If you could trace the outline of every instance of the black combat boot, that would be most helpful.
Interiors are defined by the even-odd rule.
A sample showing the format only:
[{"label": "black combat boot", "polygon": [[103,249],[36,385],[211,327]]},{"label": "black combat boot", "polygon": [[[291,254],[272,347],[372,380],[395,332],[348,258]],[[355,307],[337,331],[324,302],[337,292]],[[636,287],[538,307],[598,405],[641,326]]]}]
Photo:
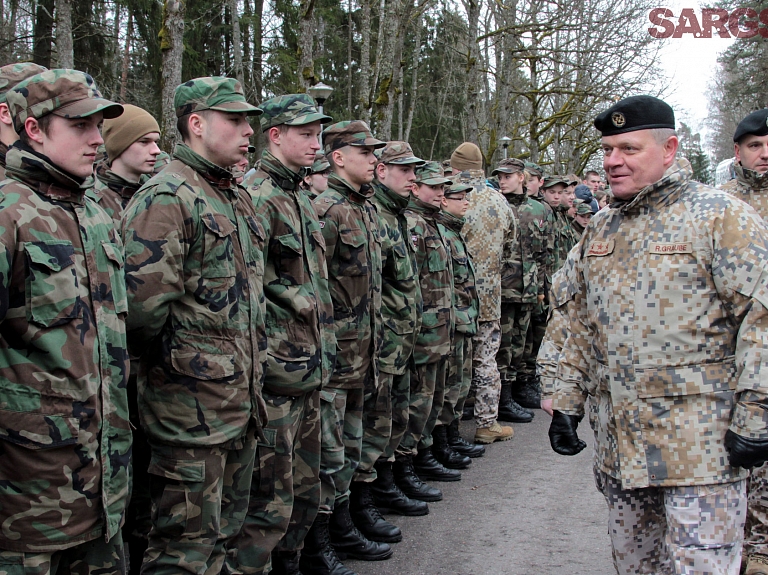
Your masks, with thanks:
[{"label": "black combat boot", "polygon": [[434,457],[440,464],[449,469],[466,469],[472,463],[470,458],[453,450],[448,443],[446,429],[445,425],[436,425],[433,430],[433,445],[431,449]]},{"label": "black combat boot", "polygon": [[302,575],[300,571],[298,552],[294,550],[280,550],[276,549],[272,551],[271,557],[272,569],[269,575]]},{"label": "black combat boot", "polygon": [[477,458],[482,457],[485,453],[485,447],[481,445],[470,443],[463,439],[459,431],[459,420],[455,419],[447,428],[447,435],[448,443],[454,451],[472,458]]},{"label": "black combat boot", "polygon": [[348,501],[341,504],[337,503],[329,521],[329,530],[331,543],[340,559],[351,558],[366,561],[375,561],[389,559],[393,553],[391,547],[386,543],[381,543],[368,540],[358,529],[353,522],[350,513]]},{"label": "black combat boot", "polygon": [[377,479],[369,487],[375,504],[382,513],[393,513],[406,516],[423,516],[429,513],[428,503],[416,499],[412,499],[405,495],[395,482],[391,462],[379,460],[374,466],[377,473]]},{"label": "black combat boot", "polygon": [[461,474],[459,471],[448,469],[436,460],[430,448],[419,449],[417,455],[414,459],[414,468],[418,476],[425,481],[430,481],[452,482],[461,480]]},{"label": "black combat boot", "polygon": [[467,405],[465,404],[463,408],[461,419],[463,421],[473,420],[474,418],[474,406]]},{"label": "black combat boot", "polygon": [[520,406],[512,399],[511,382],[507,381],[502,383],[497,419],[501,421],[523,423],[531,422],[533,418],[533,414]]},{"label": "black combat boot", "polygon": [[393,474],[397,485],[403,492],[407,496],[411,498],[426,502],[433,502],[443,500],[442,492],[438,489],[428,485],[417,475],[414,468],[412,456],[398,456],[393,466]]},{"label": "black combat boot", "polygon": [[402,534],[400,529],[383,518],[371,495],[371,483],[353,481],[350,487],[351,491],[349,504],[350,514],[354,523],[363,535],[371,541],[390,543],[402,541]]},{"label": "black combat boot", "polygon": [[330,515],[319,513],[316,518],[304,541],[304,547],[301,552],[300,563],[301,572],[305,575],[357,575],[343,565],[331,544],[329,536],[329,523]]},{"label": "black combat boot", "polygon": [[540,409],[541,400],[540,389],[540,385],[537,376],[522,376],[518,375],[517,383],[512,387],[512,399],[524,408],[535,409]]}]

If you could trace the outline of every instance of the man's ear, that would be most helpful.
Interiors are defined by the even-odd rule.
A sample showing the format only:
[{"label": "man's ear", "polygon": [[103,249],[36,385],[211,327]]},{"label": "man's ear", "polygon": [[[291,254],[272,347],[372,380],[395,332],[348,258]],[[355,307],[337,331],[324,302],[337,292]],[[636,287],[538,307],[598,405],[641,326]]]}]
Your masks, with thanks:
[{"label": "man's ear", "polygon": [[201,137],[204,127],[206,121],[204,117],[199,114],[193,113],[189,116],[188,120],[189,133],[194,136]]},{"label": "man's ear", "polygon": [[24,125],[24,128],[30,140],[39,144],[42,144],[44,135],[41,129],[37,119],[33,118],[27,118]]},{"label": "man's ear", "polygon": [[0,103],[0,122],[5,124],[12,128],[13,128],[13,123],[11,115],[7,103]]}]

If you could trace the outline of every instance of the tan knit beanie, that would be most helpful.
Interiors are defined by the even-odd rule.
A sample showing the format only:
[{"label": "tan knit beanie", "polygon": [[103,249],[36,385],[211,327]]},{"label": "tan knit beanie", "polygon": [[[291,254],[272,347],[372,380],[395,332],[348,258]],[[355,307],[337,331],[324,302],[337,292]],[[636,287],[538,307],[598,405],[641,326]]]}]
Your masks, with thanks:
[{"label": "tan knit beanie", "polygon": [[482,154],[478,146],[470,142],[464,142],[456,148],[451,157],[450,163],[453,168],[460,171],[479,170],[483,170],[483,163]]},{"label": "tan knit beanie", "polygon": [[117,158],[132,144],[147,134],[160,131],[158,123],[148,112],[134,105],[124,104],[124,112],[115,119],[104,120],[103,127],[103,137],[109,162]]}]

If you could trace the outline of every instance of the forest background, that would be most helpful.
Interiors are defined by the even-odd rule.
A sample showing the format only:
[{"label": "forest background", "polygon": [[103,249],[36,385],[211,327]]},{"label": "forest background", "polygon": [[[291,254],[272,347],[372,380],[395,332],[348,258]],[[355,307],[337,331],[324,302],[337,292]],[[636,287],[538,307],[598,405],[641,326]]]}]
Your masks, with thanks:
[{"label": "forest background", "polygon": [[[444,160],[461,141],[478,142],[489,166],[503,157],[499,138],[509,137],[508,155],[540,163],[548,173],[578,173],[600,166],[599,139],[591,121],[599,111],[626,96],[641,93],[663,96],[668,86],[658,64],[662,42],[648,35],[648,12],[660,3],[655,0],[0,0],[0,64],[29,60],[48,67],[73,67],[92,74],[106,97],[142,106],[161,121],[163,149],[170,151],[176,136],[171,93],[180,82],[207,74],[238,77],[253,104],[283,93],[301,92],[321,81],[334,89],[324,108],[335,120],[364,119],[378,138],[408,140],[419,157]],[[721,55],[710,96],[709,141],[680,123],[681,154],[691,159],[697,179],[711,182],[712,165],[732,155],[731,136],[739,119],[754,109],[768,105],[768,41],[760,36],[737,40]],[[768,0],[756,0],[737,7],[766,8]],[[736,8],[735,0],[722,0],[718,6]],[[254,144],[261,148],[263,141],[255,136]]]}]

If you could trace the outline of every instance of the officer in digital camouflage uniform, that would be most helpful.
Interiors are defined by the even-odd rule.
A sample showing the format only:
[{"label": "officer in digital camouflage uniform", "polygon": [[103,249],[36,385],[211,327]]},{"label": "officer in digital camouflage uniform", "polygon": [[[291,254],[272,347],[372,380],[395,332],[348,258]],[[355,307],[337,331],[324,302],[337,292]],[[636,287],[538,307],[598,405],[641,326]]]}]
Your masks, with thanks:
[{"label": "officer in digital camouflage uniform", "polygon": [[[445,186],[453,183],[443,176],[442,167],[436,162],[428,162],[416,169],[416,180],[408,207],[405,212],[411,240],[414,246],[423,304],[422,325],[414,346],[414,362],[412,367],[408,429],[397,449],[397,481],[404,493],[410,497],[427,501],[435,501],[442,498],[442,493],[423,481],[458,481],[462,477],[458,471],[447,469],[435,459],[431,449],[433,441],[432,433],[442,408],[455,319],[453,307],[453,276],[450,257],[444,239],[442,226],[437,221]],[[414,479],[414,469],[419,479]]]},{"label": "officer in digital camouflage uniform", "polygon": [[9,64],[0,68],[0,182],[5,178],[5,172],[6,154],[9,147],[18,140],[18,134],[14,128],[12,116],[11,117],[6,99],[7,92],[17,84],[27,78],[40,73],[44,72],[47,68],[31,63],[17,63],[15,64]]},{"label": "officer in digital camouflage uniform", "polygon": [[0,497],[0,572],[42,575],[55,571],[124,574],[126,568],[121,531],[128,496],[131,436],[125,387],[129,368],[125,332],[126,305],[122,243],[108,215],[83,193],[92,182],[93,160],[102,141],[99,128],[103,117],[115,117],[123,111],[120,105],[103,99],[91,77],[79,71],[57,69],[30,76],[5,94],[7,107],[20,140],[9,148],[6,157],[7,178],[0,188],[0,318],[3,345],[0,354],[0,403],[0,477],[3,487]]},{"label": "officer in digital camouflage uniform", "polygon": [[479,301],[478,330],[473,339],[473,371],[471,387],[475,394],[474,413],[476,427],[475,442],[487,444],[512,439],[513,431],[511,427],[499,425],[497,419],[501,384],[496,358],[501,339],[500,319],[501,315],[501,268],[504,240],[507,235],[516,233],[517,223],[515,214],[502,194],[487,186],[482,166],[482,156],[478,147],[474,143],[464,142],[454,151],[451,158],[451,164],[459,173],[458,182],[474,187],[468,196],[470,202],[462,232],[475,266],[476,289]]},{"label": "officer in digital camouflage uniform", "polygon": [[689,161],[675,158],[678,145],[673,111],[665,102],[646,95],[623,99],[596,117],[595,126],[602,132],[603,164],[616,201],[593,217],[575,253],[577,270],[567,305],[568,330],[556,376],[550,439],[554,451],[571,456],[585,447],[575,430],[584,413],[584,390],[597,402],[597,438],[595,462],[600,487],[607,501],[614,562],[618,573],[731,574],[738,573],[746,510],[745,478],[748,470],[766,459],[768,385],[760,373],[768,339],[768,277],[759,271],[768,257],[768,229],[753,208],[729,194],[692,181]]},{"label": "officer in digital camouflage uniform", "polygon": [[429,511],[427,503],[407,497],[394,482],[393,467],[394,452],[407,428],[410,391],[410,368],[415,340],[420,328],[422,307],[418,275],[415,266],[415,249],[411,241],[404,212],[408,204],[412,187],[415,181],[415,168],[425,162],[415,156],[408,142],[392,141],[376,152],[378,160],[375,171],[373,204],[377,207],[382,244],[382,313],[381,346],[377,359],[379,371],[379,385],[376,393],[366,393],[363,412],[364,427],[360,462],[353,477],[352,491],[357,492],[356,505],[352,510],[354,522],[369,539],[400,538],[399,530],[381,517],[381,511],[411,516],[426,515]]},{"label": "officer in digital camouflage uniform", "polygon": [[[768,221],[768,109],[762,109],[747,115],[738,125],[734,134],[734,146],[736,178],[724,184],[721,188],[748,203],[763,217],[764,221]],[[744,550],[745,560],[748,556],[746,575],[768,575],[768,465],[763,465],[751,471],[748,486],[748,504]]]},{"label": "officer in digital camouflage uniform", "polygon": [[444,400],[433,435],[434,439],[433,454],[445,467],[465,468],[468,464],[465,458],[480,458],[485,452],[485,447],[464,441],[459,431],[459,423],[470,388],[472,377],[472,340],[477,332],[479,305],[473,261],[462,234],[469,203],[468,193],[474,189],[470,184],[454,183],[445,192],[438,220],[443,226],[444,238],[452,259],[454,290],[455,331]]},{"label": "officer in digital camouflage uniform", "polygon": [[317,513],[320,497],[319,475],[321,440],[319,397],[321,387],[329,379],[335,355],[332,312],[322,231],[311,202],[301,189],[302,173],[313,163],[318,150],[321,123],[332,119],[318,112],[314,102],[306,93],[274,97],[261,103],[260,125],[267,139],[258,170],[246,178],[244,184],[250,193],[264,231],[264,285],[268,347],[262,395],[267,406],[268,422],[258,446],[258,461],[254,471],[248,512],[242,532],[235,543],[239,572],[259,575],[268,571],[271,557],[272,573],[293,575],[299,572],[298,553]]},{"label": "officer in digital camouflage uniform", "polygon": [[142,425],[151,447],[149,469],[153,520],[141,573],[219,573],[226,561],[232,569],[232,538],[239,532],[246,515],[257,436],[266,417],[261,394],[265,342],[263,309],[263,264],[261,250],[264,234],[247,191],[235,183],[231,168],[246,154],[252,130],[247,117],[261,112],[245,101],[240,83],[232,78],[204,76],[175,87],[174,106],[183,143],[177,144],[171,162],[134,195],[123,215],[122,230],[126,248],[126,274],[129,306],[128,337],[132,354],[139,356],[138,404]]},{"label": "officer in digital camouflage uniform", "polygon": [[302,187],[310,199],[313,200],[328,188],[328,181],[331,171],[330,164],[325,155],[321,152],[317,152],[309,174],[303,178]]}]

